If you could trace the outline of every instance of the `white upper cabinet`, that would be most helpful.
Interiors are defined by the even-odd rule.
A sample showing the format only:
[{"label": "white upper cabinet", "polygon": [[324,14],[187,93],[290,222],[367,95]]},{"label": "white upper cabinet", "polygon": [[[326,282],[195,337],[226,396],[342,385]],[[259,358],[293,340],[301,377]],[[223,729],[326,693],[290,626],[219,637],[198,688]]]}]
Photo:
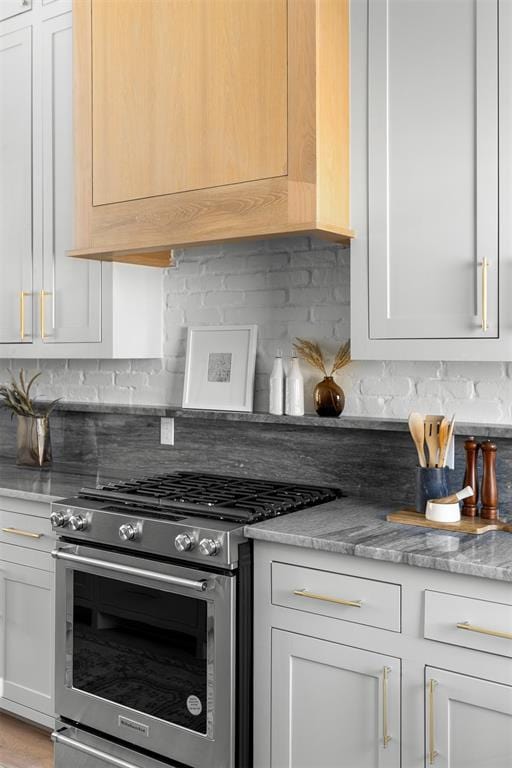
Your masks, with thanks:
[{"label": "white upper cabinet", "polygon": [[352,242],[352,333],[354,357],[365,359],[512,359],[512,315],[500,298],[511,278],[510,217],[502,214],[511,207],[512,115],[511,2],[492,0],[353,0],[351,10],[352,78],[351,91],[352,183],[352,218],[358,237]]},{"label": "white upper cabinet", "polygon": [[32,292],[32,181],[31,158],[32,136],[32,47],[30,27],[4,33],[0,24],[0,242],[0,342],[30,342],[32,338],[31,296]]},{"label": "white upper cabinet", "polygon": [[[159,269],[68,258],[65,253],[73,246],[74,171],[72,15],[70,0],[29,0],[28,12],[0,17],[0,358],[129,358],[160,357],[162,353],[162,273]],[[0,1],[1,9],[15,3]]]},{"label": "white upper cabinet", "polygon": [[72,93],[72,13],[67,13],[42,21],[42,94],[43,198],[43,293],[39,298],[42,303],[41,314],[44,320],[41,338],[47,344],[70,342],[101,342],[101,263],[72,260],[64,254],[73,246],[73,144]]}]

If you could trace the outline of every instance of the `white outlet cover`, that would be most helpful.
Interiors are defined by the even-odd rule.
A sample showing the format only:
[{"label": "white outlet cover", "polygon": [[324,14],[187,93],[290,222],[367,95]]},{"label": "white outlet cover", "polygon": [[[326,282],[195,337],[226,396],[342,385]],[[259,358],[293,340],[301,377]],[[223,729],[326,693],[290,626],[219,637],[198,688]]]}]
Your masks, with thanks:
[{"label": "white outlet cover", "polygon": [[163,445],[174,445],[174,418],[162,417],[161,420],[161,426],[160,443]]}]

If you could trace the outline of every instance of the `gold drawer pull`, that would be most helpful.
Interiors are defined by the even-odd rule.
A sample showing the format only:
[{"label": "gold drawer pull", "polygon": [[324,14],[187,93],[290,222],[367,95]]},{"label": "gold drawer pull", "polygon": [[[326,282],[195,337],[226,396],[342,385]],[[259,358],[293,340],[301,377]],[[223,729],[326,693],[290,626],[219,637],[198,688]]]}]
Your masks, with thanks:
[{"label": "gold drawer pull", "polygon": [[2,532],[9,534],[21,536],[31,538],[37,539],[41,538],[44,534],[26,531],[12,527],[2,527]]},{"label": "gold drawer pull", "polygon": [[431,678],[428,685],[429,695],[429,764],[430,766],[434,765],[435,761],[439,754],[435,748],[435,702],[434,693],[437,685],[437,681]]},{"label": "gold drawer pull", "polygon": [[388,717],[388,679],[391,668],[385,666],[383,669],[383,713],[383,747],[386,749],[392,738],[389,734]]},{"label": "gold drawer pull", "polygon": [[341,598],[332,597],[307,591],[305,588],[301,590],[294,590],[293,594],[297,596],[309,598],[331,603],[352,607],[362,608],[362,600],[348,600]]},{"label": "gold drawer pull", "polygon": [[496,630],[490,630],[483,627],[473,625],[468,622],[463,622],[456,625],[458,629],[466,630],[472,632],[491,636],[505,639],[512,640],[512,633],[508,632],[504,632]]}]

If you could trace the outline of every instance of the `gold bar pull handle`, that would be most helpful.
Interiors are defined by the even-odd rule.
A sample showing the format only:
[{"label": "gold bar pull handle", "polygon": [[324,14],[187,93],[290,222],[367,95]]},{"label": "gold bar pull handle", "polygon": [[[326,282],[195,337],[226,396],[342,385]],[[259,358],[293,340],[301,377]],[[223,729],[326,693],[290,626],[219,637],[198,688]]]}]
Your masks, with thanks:
[{"label": "gold bar pull handle", "polygon": [[428,684],[429,700],[429,745],[428,754],[429,765],[432,766],[438,756],[438,753],[435,748],[435,689],[438,683],[435,679],[430,679]]},{"label": "gold bar pull handle", "polygon": [[482,279],[481,283],[482,289],[482,330],[485,334],[488,330],[488,271],[490,263],[485,256],[481,263],[482,269]]},{"label": "gold bar pull handle", "polygon": [[311,592],[305,589],[301,589],[299,590],[294,590],[293,593],[296,596],[313,599],[330,603],[352,607],[362,608],[362,600],[351,600],[329,596]]},{"label": "gold bar pull handle", "polygon": [[31,292],[24,291],[20,291],[19,296],[19,303],[20,325],[20,337],[23,342],[26,335],[25,324],[25,298],[31,295]]},{"label": "gold bar pull handle", "polygon": [[45,297],[51,295],[51,292],[46,292],[48,291],[41,290],[39,296],[40,294],[40,329],[41,339],[44,341],[46,338],[45,315]]},{"label": "gold bar pull handle", "polygon": [[36,533],[19,529],[12,527],[3,527],[1,532],[8,534],[16,535],[24,537],[36,539],[40,539],[43,535],[42,533]]},{"label": "gold bar pull handle", "polygon": [[469,622],[461,622],[456,625],[458,629],[464,630],[494,637],[512,640],[512,633],[503,631],[493,630],[488,629],[480,626],[470,624]]},{"label": "gold bar pull handle", "polygon": [[388,699],[388,680],[391,668],[385,666],[383,670],[382,707],[383,727],[383,747],[386,749],[392,737],[389,734],[389,730]]}]

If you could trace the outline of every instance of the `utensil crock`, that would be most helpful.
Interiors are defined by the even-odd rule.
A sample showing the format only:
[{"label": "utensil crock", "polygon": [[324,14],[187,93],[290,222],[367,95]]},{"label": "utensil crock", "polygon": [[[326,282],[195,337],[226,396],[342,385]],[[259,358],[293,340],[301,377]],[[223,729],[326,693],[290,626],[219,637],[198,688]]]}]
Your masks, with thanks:
[{"label": "utensil crock", "polygon": [[448,495],[449,491],[448,482],[448,472],[451,471],[446,467],[432,468],[416,467],[416,488],[415,507],[418,512],[425,513],[427,500],[441,498]]}]

